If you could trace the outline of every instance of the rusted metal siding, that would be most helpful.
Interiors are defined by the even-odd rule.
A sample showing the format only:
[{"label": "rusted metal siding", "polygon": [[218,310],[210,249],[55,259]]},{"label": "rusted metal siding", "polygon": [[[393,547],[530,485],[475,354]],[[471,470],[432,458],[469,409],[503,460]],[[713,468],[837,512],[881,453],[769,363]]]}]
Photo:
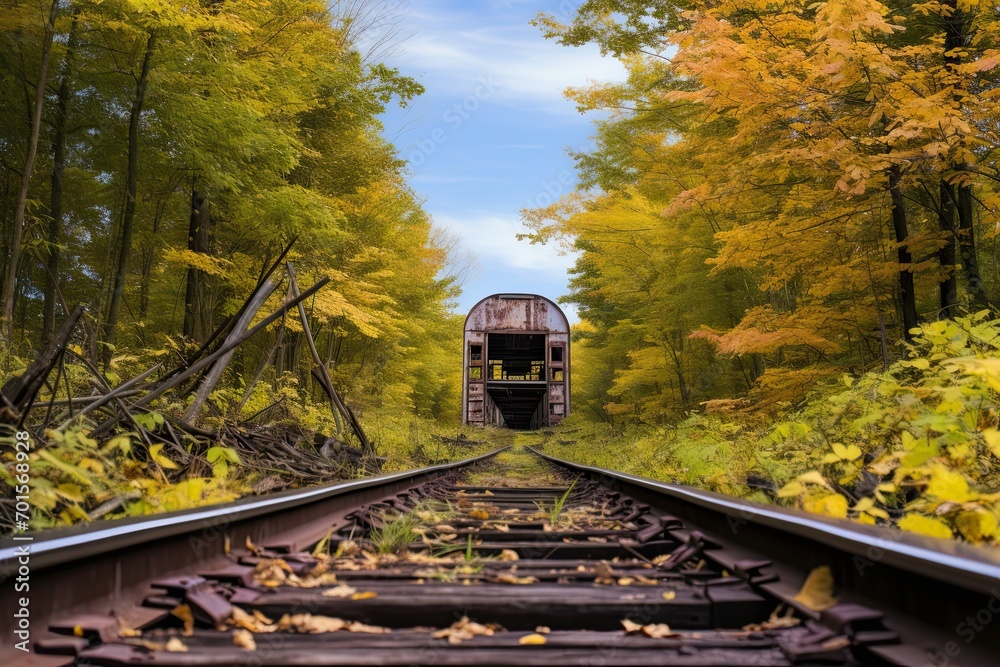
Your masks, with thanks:
[{"label": "rusted metal siding", "polygon": [[466,332],[474,331],[483,332],[540,332],[569,334],[569,325],[565,316],[555,303],[539,295],[505,294],[496,294],[482,300],[471,310],[467,318],[465,328]]},{"label": "rusted metal siding", "polygon": [[[489,387],[501,385],[514,391],[526,390],[530,383],[501,382],[487,378],[488,334],[522,334],[543,335],[545,339],[545,377],[532,385],[535,391],[543,390],[544,394],[532,419],[532,427],[541,427],[557,423],[570,414],[570,372],[569,323],[561,309],[552,301],[539,295],[523,294],[495,294],[484,299],[474,306],[468,314],[465,325],[463,388],[463,423],[477,425],[505,425],[502,411],[491,398]],[[473,359],[473,346],[479,346],[479,360]],[[561,358],[554,357],[553,348],[561,348]]]}]

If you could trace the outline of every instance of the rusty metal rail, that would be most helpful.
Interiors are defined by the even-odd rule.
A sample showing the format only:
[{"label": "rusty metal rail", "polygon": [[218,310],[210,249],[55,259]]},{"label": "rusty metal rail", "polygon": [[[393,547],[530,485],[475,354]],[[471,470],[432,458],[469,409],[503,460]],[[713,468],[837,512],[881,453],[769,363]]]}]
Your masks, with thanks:
[{"label": "rusty metal rail", "polygon": [[[482,486],[466,475],[487,457],[332,487],[318,494],[272,498],[177,517],[169,530],[155,520],[111,525],[100,534],[104,546],[84,544],[85,531],[50,538],[39,582],[53,599],[44,621],[49,631],[24,664],[151,665],[682,665],[696,667],[828,665],[991,666],[1000,663],[997,633],[989,632],[989,621],[1000,614],[1000,561],[959,546],[943,554],[930,541],[764,506],[560,460],[537,452],[562,473],[555,486]],[[838,587],[822,611],[796,597],[809,571],[828,566]],[[970,618],[982,629],[970,638],[955,626]],[[76,563],[73,549],[91,550]]]}]

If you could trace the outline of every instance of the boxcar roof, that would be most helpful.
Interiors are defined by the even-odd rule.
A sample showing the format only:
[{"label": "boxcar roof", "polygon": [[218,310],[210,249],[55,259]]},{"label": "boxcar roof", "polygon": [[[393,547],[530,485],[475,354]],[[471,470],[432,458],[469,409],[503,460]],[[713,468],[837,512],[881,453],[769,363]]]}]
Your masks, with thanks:
[{"label": "boxcar roof", "polygon": [[470,311],[465,322],[465,331],[540,331],[556,333],[569,333],[568,320],[562,310],[552,301],[540,295],[501,293],[488,296],[477,303]]}]

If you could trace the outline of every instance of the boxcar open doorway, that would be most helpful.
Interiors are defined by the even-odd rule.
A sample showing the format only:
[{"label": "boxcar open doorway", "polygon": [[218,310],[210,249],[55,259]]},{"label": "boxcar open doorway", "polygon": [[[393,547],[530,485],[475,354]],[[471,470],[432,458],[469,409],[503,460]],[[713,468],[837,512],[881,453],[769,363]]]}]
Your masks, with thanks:
[{"label": "boxcar open doorway", "polygon": [[465,361],[463,391],[463,423],[479,425],[488,424],[516,429],[533,429],[555,424],[569,414],[569,321],[555,303],[541,296],[525,294],[497,294],[480,301],[468,314],[465,329]]}]

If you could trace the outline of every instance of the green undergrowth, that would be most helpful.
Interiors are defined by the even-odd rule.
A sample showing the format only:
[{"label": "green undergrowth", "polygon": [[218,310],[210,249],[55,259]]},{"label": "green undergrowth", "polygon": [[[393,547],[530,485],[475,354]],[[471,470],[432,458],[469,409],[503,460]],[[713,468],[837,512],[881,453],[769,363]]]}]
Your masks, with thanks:
[{"label": "green undergrowth", "polygon": [[974,316],[925,324],[919,328],[905,358],[883,371],[839,378],[815,389],[803,404],[789,408],[774,422],[763,424],[746,415],[695,413],[673,426],[597,424],[574,416],[548,435],[540,432],[533,437],[549,454],[584,463],[836,517],[889,526],[934,537],[957,538],[974,544],[997,546],[1000,541],[1000,321],[987,321],[985,312]]},{"label": "green undergrowth", "polygon": [[[64,428],[44,429],[44,438],[35,438],[29,460],[30,529],[37,530],[98,520],[149,515],[221,503],[282,488],[307,486],[318,482],[295,480],[293,472],[260,465],[234,449],[217,442],[184,436],[184,447],[145,442],[137,433],[119,430],[98,439],[91,437],[95,422],[74,420]],[[462,429],[400,410],[398,414],[369,409],[359,417],[382,462],[381,472],[394,472],[466,458],[492,450],[513,438],[506,430],[496,437],[497,429],[465,433]],[[329,433],[333,427],[332,419],[322,414],[323,405],[288,400],[281,412],[271,410],[268,428],[295,435],[301,447],[319,453],[313,433]],[[0,457],[0,490],[10,499],[18,485],[14,447],[6,447]],[[133,415],[150,431],[160,429],[170,414],[179,414],[184,405],[160,404],[158,411]],[[346,468],[323,481],[330,482],[373,474],[372,470]],[[0,533],[9,532],[14,522],[14,514],[1,507]],[[205,423],[221,423],[221,416]]]}]

